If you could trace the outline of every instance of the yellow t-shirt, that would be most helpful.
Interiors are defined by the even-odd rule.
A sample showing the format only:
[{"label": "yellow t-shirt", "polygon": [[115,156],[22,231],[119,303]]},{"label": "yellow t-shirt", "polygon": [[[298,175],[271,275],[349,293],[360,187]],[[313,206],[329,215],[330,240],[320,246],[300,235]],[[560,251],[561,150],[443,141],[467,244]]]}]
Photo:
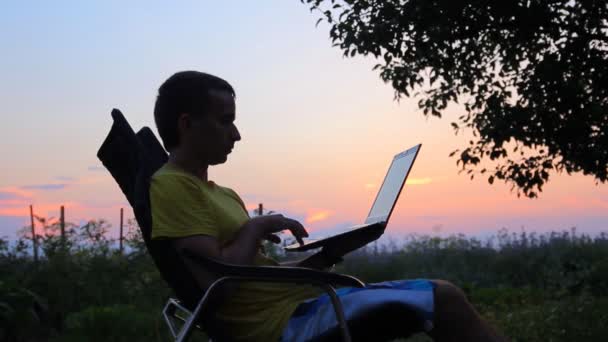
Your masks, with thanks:
[{"label": "yellow t-shirt", "polygon": [[[222,245],[228,243],[250,217],[242,200],[233,190],[218,185],[210,181],[206,182],[169,164],[166,164],[152,176],[150,187],[150,197],[152,216],[152,239],[173,238],[197,235],[205,235],[216,237]],[[309,298],[318,296],[321,291],[313,286],[255,282],[245,282],[234,292],[218,310],[217,316],[235,339],[255,341],[278,341],[289,318],[299,303]],[[279,263],[258,252],[255,259],[255,265],[275,266]]]}]

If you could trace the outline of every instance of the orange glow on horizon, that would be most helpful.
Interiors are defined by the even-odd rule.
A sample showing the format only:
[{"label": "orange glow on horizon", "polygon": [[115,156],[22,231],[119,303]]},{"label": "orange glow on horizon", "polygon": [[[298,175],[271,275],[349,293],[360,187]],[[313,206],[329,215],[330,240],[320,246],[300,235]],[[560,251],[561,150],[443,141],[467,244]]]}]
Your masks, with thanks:
[{"label": "orange glow on horizon", "polygon": [[[58,218],[60,214],[60,208],[63,204],[66,215],[69,209],[70,213],[70,216],[82,216],[77,213],[83,214],[87,212],[88,208],[81,204],[76,202],[63,202],[61,203],[55,203],[33,204],[33,211],[36,216],[48,218]],[[4,207],[5,203],[4,201],[0,203],[4,206],[0,208],[0,215],[9,216],[24,216],[29,217],[30,214],[29,209],[29,203],[13,201],[12,205],[9,207]],[[76,215],[72,214],[76,211]]]},{"label": "orange glow on horizon", "polygon": [[330,211],[326,210],[321,210],[323,211],[319,211],[311,213],[306,217],[305,222],[309,224],[326,220],[330,217],[331,213]]},{"label": "orange glow on horizon", "polygon": [[433,180],[429,177],[425,177],[423,178],[410,178],[406,181],[406,185],[423,185],[430,184],[432,181]]}]

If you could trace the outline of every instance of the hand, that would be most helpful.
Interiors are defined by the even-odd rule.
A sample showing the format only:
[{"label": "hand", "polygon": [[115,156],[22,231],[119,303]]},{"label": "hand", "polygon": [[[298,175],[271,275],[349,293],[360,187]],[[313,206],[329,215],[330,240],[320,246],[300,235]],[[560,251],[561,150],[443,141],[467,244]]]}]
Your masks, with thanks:
[{"label": "hand", "polygon": [[274,234],[282,231],[288,229],[301,246],[303,243],[303,238],[309,236],[302,224],[296,220],[288,218],[280,214],[270,215],[258,216],[250,219],[247,224],[253,227],[258,231],[260,236],[274,242],[281,240]]},{"label": "hand", "polygon": [[279,244],[281,243],[281,239],[278,235],[274,234],[271,234],[264,236],[263,239],[273,243],[275,244]]}]

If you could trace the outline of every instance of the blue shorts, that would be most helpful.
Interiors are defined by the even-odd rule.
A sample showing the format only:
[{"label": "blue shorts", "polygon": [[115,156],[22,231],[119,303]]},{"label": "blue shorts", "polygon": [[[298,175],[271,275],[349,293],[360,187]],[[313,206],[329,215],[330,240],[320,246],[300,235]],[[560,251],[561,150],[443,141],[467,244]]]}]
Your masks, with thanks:
[{"label": "blue shorts", "polygon": [[[342,304],[345,316],[347,321],[359,316],[361,312],[366,312],[387,304],[388,303],[402,305],[414,312],[416,317],[421,320],[424,331],[431,331],[433,324],[434,300],[434,283],[427,280],[401,280],[370,284],[368,284],[363,288],[341,288],[337,290],[337,294]],[[315,299],[311,299],[300,304],[295,310],[282,334],[281,341],[305,341],[312,340],[327,333],[338,326],[336,315],[328,295],[324,294]]]}]

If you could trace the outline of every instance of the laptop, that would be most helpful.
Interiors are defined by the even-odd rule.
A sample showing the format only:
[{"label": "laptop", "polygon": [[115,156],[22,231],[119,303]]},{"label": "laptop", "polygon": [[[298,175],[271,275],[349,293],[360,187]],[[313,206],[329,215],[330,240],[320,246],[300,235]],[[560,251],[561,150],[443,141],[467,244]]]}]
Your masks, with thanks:
[{"label": "laptop", "polygon": [[338,242],[338,240],[347,236],[357,234],[366,230],[379,227],[383,230],[387,225],[412,166],[420,150],[421,144],[417,145],[395,155],[364,223],[360,225],[352,226],[337,234],[320,239],[305,239],[303,245],[296,243],[283,248],[287,251],[304,251],[322,247],[327,244]]}]

